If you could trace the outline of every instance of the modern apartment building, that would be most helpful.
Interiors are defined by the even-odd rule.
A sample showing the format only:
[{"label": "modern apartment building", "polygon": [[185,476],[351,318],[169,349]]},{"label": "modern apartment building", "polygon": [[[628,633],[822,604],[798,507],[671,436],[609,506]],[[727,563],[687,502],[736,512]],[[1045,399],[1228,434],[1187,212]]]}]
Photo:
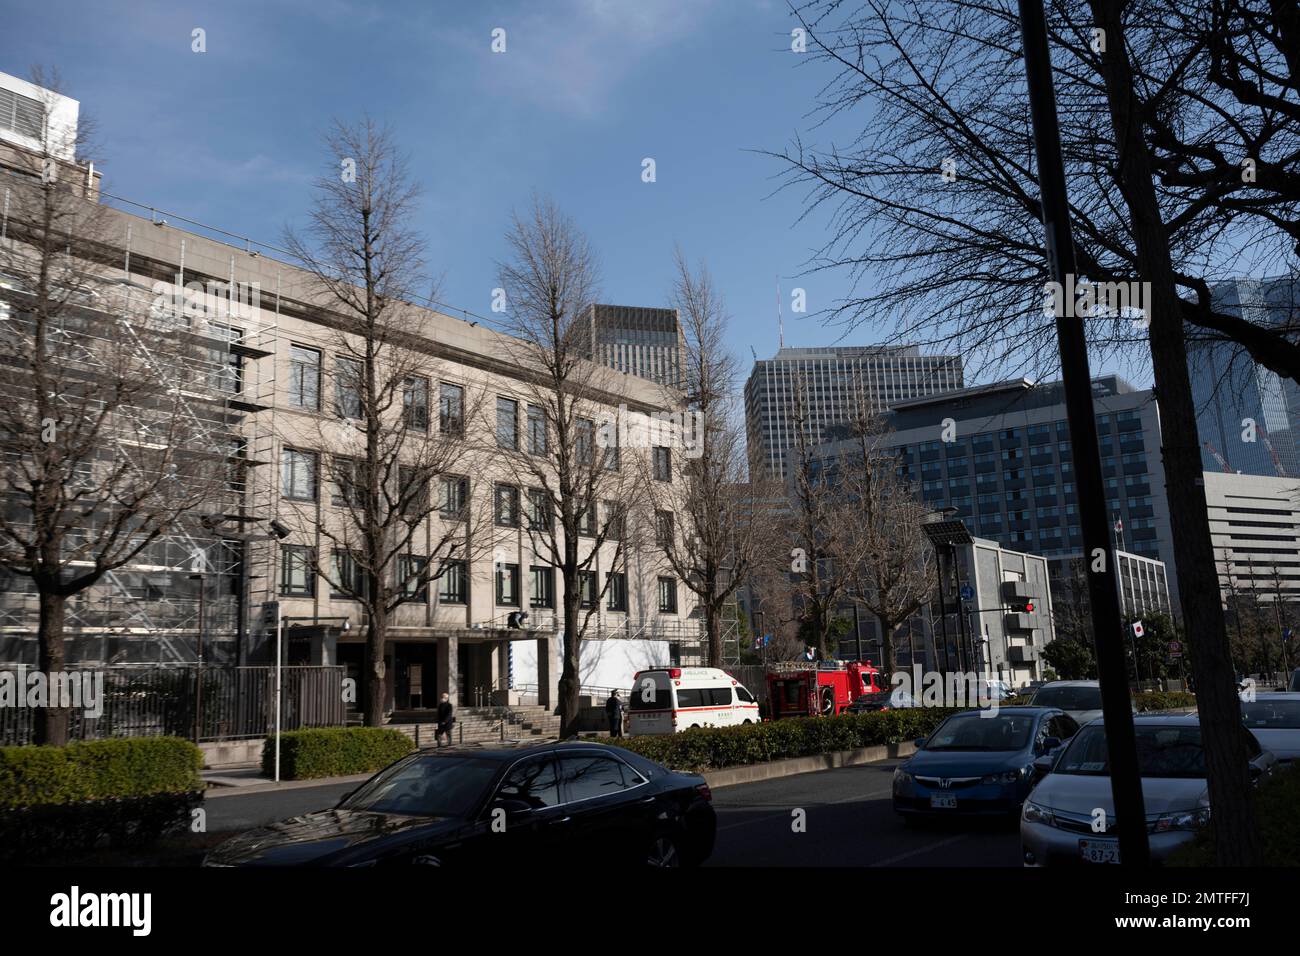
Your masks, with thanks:
[{"label": "modern apartment building", "polygon": [[[359,605],[317,569],[333,567],[336,582],[353,562],[321,532],[345,520],[350,490],[339,479],[338,461],[358,435],[348,391],[355,372],[340,345],[351,334],[309,273],[250,240],[227,241],[101,205],[94,257],[84,263],[99,289],[76,312],[77,328],[90,339],[126,315],[139,318],[137,333],[180,335],[194,345],[195,362],[155,370],[185,396],[187,414],[202,422],[203,454],[225,461],[231,478],[203,513],[70,601],[67,625],[69,662],[191,663],[202,653],[207,664],[264,663],[272,659],[276,624],[281,623],[289,663],[341,665],[360,678],[368,625]],[[431,707],[444,690],[468,704],[525,684],[541,704],[555,704],[562,630],[563,583],[528,530],[546,514],[514,461],[525,454],[547,459],[545,425],[538,425],[537,380],[514,339],[432,310],[419,309],[420,337],[403,346],[414,358],[402,397],[408,440],[464,442],[464,474],[443,474],[432,490],[440,506],[421,518],[397,572],[432,559],[426,548],[449,528],[462,537],[462,560],[393,609],[388,639],[389,708]],[[666,568],[657,551],[631,534],[601,543],[581,585],[589,637],[697,646],[699,633],[691,591]],[[13,574],[0,581],[0,662],[35,662],[37,602],[30,580]],[[617,418],[620,408],[647,415],[664,407],[665,389],[629,373],[597,367],[588,380],[587,405],[592,421]],[[21,315],[30,291],[0,275],[0,306],[6,315]],[[602,459],[610,471],[639,472],[633,458],[650,450],[629,447]],[[669,450],[653,471],[657,480],[671,480],[678,457]],[[527,629],[506,627],[509,614],[528,610]],[[15,177],[0,175],[0,195],[21,185]],[[654,520],[631,510],[620,528]],[[476,527],[464,517],[475,510],[491,517]],[[594,538],[578,547],[584,555],[596,547]]]},{"label": "modern apartment building", "polygon": [[[1227,341],[1189,341],[1188,357],[1204,471],[1265,476],[1300,477],[1300,386],[1255,363],[1242,347]],[[1214,306],[1258,325],[1292,329],[1300,325],[1300,292],[1292,279],[1257,280],[1241,279],[1214,286]]]},{"label": "modern apartment building", "polygon": [[1262,603],[1277,600],[1290,602],[1300,599],[1300,478],[1282,478],[1205,472],[1205,485],[1211,532],[1222,592],[1226,598],[1230,593],[1254,593]]},{"label": "modern apartment building", "polygon": [[[1081,551],[1082,539],[1078,518],[1079,503],[1072,472],[1073,459],[1062,386],[1019,379],[895,403],[886,418],[893,431],[890,440],[898,455],[900,472],[914,481],[923,500],[937,508],[952,506],[976,537],[997,541],[1002,547],[1043,556],[1054,564],[1054,574]],[[1117,548],[1172,566],[1172,537],[1159,448],[1161,427],[1151,391],[1135,389],[1115,375],[1094,379],[1093,387],[1107,509],[1115,528]]]},{"label": "modern apartment building", "polygon": [[594,361],[624,373],[646,379],[661,385],[679,386],[682,373],[684,340],[676,309],[594,304],[590,313],[591,354]]},{"label": "modern apartment building", "polygon": [[917,346],[867,347],[781,348],[772,359],[756,361],[744,389],[748,451],[752,477],[786,477],[785,453],[795,444],[791,420],[801,391],[814,445],[834,438],[834,426],[842,424],[864,395],[872,407],[881,411],[903,401],[962,388],[963,368],[960,356],[922,355]]}]

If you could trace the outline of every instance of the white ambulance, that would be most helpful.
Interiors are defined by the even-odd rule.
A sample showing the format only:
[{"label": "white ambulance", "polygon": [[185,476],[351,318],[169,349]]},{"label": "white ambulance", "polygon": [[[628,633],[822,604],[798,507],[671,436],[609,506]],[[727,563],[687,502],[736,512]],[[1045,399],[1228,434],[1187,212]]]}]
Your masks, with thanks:
[{"label": "white ambulance", "polygon": [[725,727],[759,722],[759,706],[754,696],[733,677],[721,669],[706,667],[663,667],[638,672],[635,676],[628,703],[630,735],[670,734],[696,727]]}]

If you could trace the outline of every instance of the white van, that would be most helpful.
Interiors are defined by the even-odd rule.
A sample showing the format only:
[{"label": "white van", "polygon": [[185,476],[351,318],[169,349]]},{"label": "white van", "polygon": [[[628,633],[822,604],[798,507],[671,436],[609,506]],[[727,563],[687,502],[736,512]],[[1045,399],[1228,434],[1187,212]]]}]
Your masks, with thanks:
[{"label": "white van", "polygon": [[628,702],[630,736],[668,734],[696,727],[723,727],[759,722],[759,706],[753,695],[733,677],[721,669],[706,667],[664,667],[637,672]]}]

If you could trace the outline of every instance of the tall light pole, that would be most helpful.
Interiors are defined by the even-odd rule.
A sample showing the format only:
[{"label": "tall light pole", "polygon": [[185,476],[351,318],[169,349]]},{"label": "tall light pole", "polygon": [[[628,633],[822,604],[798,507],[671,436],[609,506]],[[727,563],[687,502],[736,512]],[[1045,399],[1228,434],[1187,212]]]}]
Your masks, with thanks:
[{"label": "tall light pole", "polygon": [[[1072,315],[1074,308],[1061,308],[1055,320],[1072,449],[1074,453],[1079,510],[1094,627],[1112,796],[1123,866],[1144,867],[1150,864],[1150,855],[1141,782],[1125,664],[1115,551],[1107,515],[1083,318]],[[1018,0],[1047,254],[1051,275],[1064,306],[1066,291],[1074,288],[1077,270],[1043,4],[1042,0]]]}]

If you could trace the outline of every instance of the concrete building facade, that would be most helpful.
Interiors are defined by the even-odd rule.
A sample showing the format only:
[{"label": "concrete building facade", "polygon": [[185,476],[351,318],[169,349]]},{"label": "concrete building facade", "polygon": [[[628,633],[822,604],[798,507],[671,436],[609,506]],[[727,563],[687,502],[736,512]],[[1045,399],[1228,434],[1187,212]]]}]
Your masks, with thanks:
[{"label": "concrete building facade", "polygon": [[785,452],[795,444],[791,421],[801,387],[805,397],[813,445],[834,439],[834,426],[844,423],[864,391],[872,407],[881,411],[901,401],[962,388],[963,368],[960,356],[922,355],[916,346],[867,347],[781,348],[772,359],[756,361],[743,390],[751,477],[786,477]]}]

